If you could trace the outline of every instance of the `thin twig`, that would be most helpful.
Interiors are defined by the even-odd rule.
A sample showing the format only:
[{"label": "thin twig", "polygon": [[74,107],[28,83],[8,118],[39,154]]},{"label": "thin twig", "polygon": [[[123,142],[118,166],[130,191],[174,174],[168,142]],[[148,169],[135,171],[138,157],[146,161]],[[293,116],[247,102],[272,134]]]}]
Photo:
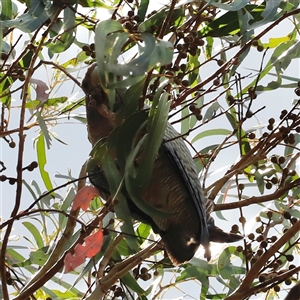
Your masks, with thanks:
[{"label": "thin twig", "polygon": [[[246,297],[254,294],[257,287],[251,287],[255,278],[256,278],[259,273],[261,269],[270,258],[282,247],[296,234],[300,231],[300,220],[298,220],[291,228],[287,230],[283,236],[282,236],[261,256],[259,258],[252,267],[247,274],[240,286],[234,294],[226,298],[226,300],[236,300],[245,299]],[[293,271],[295,270],[290,270]]]},{"label": "thin twig", "polygon": [[[33,56],[29,67],[27,76],[24,83],[23,90],[22,106],[21,106],[19,126],[19,144],[17,166],[17,186],[16,191],[15,204],[10,217],[16,216],[20,207],[21,201],[22,190],[23,182],[22,184],[23,170],[23,157],[25,137],[24,133],[25,115],[26,102],[28,94],[28,88],[33,71],[34,65],[39,55],[45,40],[55,21],[62,9],[57,9],[55,14],[51,23],[43,34],[40,42]],[[3,298],[7,299],[9,298],[7,286],[7,278],[5,264],[4,265],[5,259],[6,251],[9,238],[12,228],[13,222],[8,224],[5,232],[2,244],[0,255],[0,260],[3,264],[0,264],[0,270],[2,286]],[[39,26],[41,27],[34,33],[32,40],[34,40],[43,26]]]},{"label": "thin twig", "polygon": [[267,195],[259,196],[255,196],[236,202],[229,203],[215,204],[214,209],[216,211],[230,210],[232,209],[239,208],[251,205],[251,204],[268,202],[279,198],[293,188],[294,188],[300,185],[300,180],[299,178],[278,189],[274,193]]}]

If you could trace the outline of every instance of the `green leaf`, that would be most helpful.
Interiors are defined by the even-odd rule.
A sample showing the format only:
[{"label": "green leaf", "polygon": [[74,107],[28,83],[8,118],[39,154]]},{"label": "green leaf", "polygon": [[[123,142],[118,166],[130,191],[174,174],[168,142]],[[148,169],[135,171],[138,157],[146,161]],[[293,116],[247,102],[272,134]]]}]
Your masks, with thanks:
[{"label": "green leaf", "polygon": [[2,25],[6,27],[15,27],[21,30],[21,31],[30,33],[41,27],[41,25],[45,23],[47,19],[52,17],[52,16],[56,15],[57,10],[60,9],[56,5],[52,5],[46,9],[44,2],[39,0],[29,0],[30,2],[29,8],[27,12],[18,16],[18,17],[13,20],[6,20],[2,22]]},{"label": "green leaf", "polygon": [[[70,66],[76,67],[78,64],[86,60],[88,57],[85,53],[84,51],[80,51],[76,56],[77,57],[72,58],[64,63],[60,65],[61,67],[66,69],[67,68]],[[68,72],[72,72],[72,68],[68,69]],[[77,72],[77,69],[76,70]]]},{"label": "green leaf", "polygon": [[[298,59],[300,56],[300,42],[291,40],[285,43],[281,43],[274,51],[271,57],[266,66],[260,73],[259,77],[260,81],[266,76],[269,75],[271,70],[275,67],[276,72],[277,76],[277,81],[269,83],[266,87],[261,85],[257,85],[256,90],[257,92],[262,91],[277,89],[281,86],[281,76],[282,70],[285,70],[289,66],[293,59]],[[251,86],[255,86],[257,83],[257,79],[254,79],[247,87],[243,89],[241,93],[247,93],[247,89]]]},{"label": "green leaf", "polygon": [[264,48],[268,49],[267,48],[271,49],[276,47],[282,43],[284,43],[290,41],[291,39],[290,35],[286,35],[288,36],[273,38],[269,38],[269,42],[263,44]]},{"label": "green leaf", "polygon": [[49,247],[47,246],[42,248],[41,248],[35,251],[31,251],[29,255],[29,259],[31,264],[35,264],[39,266],[43,266],[47,260],[49,255],[50,254],[47,254]]},{"label": "green leaf", "polygon": [[[147,33],[141,34],[141,38],[144,43],[144,47],[142,44],[138,44],[139,56],[125,64],[109,63],[104,64],[107,71],[119,76],[124,76],[137,77],[142,76],[148,71],[154,67],[158,64],[161,66],[171,63],[173,56],[172,44],[168,42],[161,40],[156,40],[152,35]],[[121,81],[117,86],[120,86]],[[123,84],[122,87],[126,87]]]},{"label": "green leaf", "polygon": [[139,102],[140,97],[142,94],[144,87],[145,82],[145,78],[142,78],[144,79],[131,86],[127,89],[125,93],[123,98],[124,104],[124,109],[122,109],[121,113],[124,118],[125,118],[133,114],[137,109]]},{"label": "green leaf", "polygon": [[113,7],[106,4],[101,1],[97,0],[79,0],[79,4],[84,7],[101,8],[109,9],[113,9]]},{"label": "green leaf", "polygon": [[[107,150],[107,145],[103,142],[96,144],[91,153],[92,157],[98,159],[100,158],[100,164],[103,169],[109,185],[110,191],[112,196],[119,200],[119,203],[114,206],[114,209],[118,217],[124,221],[124,223],[121,227],[123,232],[125,233],[125,237],[129,245],[133,250],[138,251],[137,243],[134,232],[132,223],[131,216],[125,197],[121,193],[122,189],[121,188],[123,184],[123,179],[116,165],[116,163]],[[87,168],[89,171],[89,164]]]},{"label": "green leaf", "polygon": [[[215,213],[216,215],[219,219],[227,221],[227,219],[223,216],[222,211],[216,211]],[[216,203],[221,204],[219,203],[223,203],[224,195],[224,193],[221,193],[221,194],[217,200]],[[224,185],[223,190],[225,187]]]},{"label": "green leaf", "polygon": [[62,23],[63,25],[61,29],[62,33],[61,34],[59,30],[55,35],[60,37],[53,40],[55,41],[48,44],[47,43],[47,47],[54,53],[61,53],[68,49],[73,43],[75,38],[75,30],[76,26],[75,19],[75,10],[70,8],[71,7],[67,7],[63,9],[64,18]]},{"label": "green leaf", "polygon": [[211,151],[212,151],[216,150],[219,146],[219,144],[214,144],[209,146],[208,146],[200,150],[199,153],[203,155],[204,154],[206,154],[210,152]]},{"label": "green leaf", "polygon": [[[160,92],[157,92],[150,110],[147,125],[147,133],[142,132],[143,127],[144,127],[142,118],[138,124],[142,124],[134,130],[128,133],[128,130],[124,131],[124,136],[129,135],[129,141],[119,148],[117,146],[117,153],[119,150],[118,158],[123,156],[121,163],[121,169],[125,161],[124,177],[126,188],[132,201],[134,202],[136,206],[148,215],[164,218],[169,217],[170,213],[163,212],[148,204],[142,197],[142,190],[149,184],[152,174],[153,165],[162,142],[167,122],[167,118],[169,110],[170,104],[167,99],[169,95],[163,94],[160,100]],[[132,140],[138,136],[137,132],[144,134],[137,142],[137,143],[133,148]],[[138,167],[136,167],[136,162],[138,162]],[[132,128],[133,123],[129,124]],[[120,132],[122,133],[121,129],[124,126],[121,126]],[[142,115],[140,112],[137,116]],[[118,141],[123,138],[119,137]],[[126,120],[132,120],[130,118]]]},{"label": "green leaf", "polygon": [[203,121],[209,120],[213,118],[216,114],[217,110],[220,108],[220,104],[217,102],[215,102],[211,104],[207,110],[204,116],[203,117]]},{"label": "green leaf", "polygon": [[[228,12],[208,23],[208,25],[201,30],[202,36],[217,37],[224,38],[229,36],[242,35],[243,31],[247,33],[252,31],[253,29],[273,21],[281,15],[279,14],[275,15],[276,11],[275,6],[280,5],[280,1],[276,1],[272,3],[264,4],[267,2],[264,2],[259,5],[248,4],[248,2],[244,1],[237,0],[229,3],[231,4],[226,4],[218,2],[209,2],[216,6],[224,6],[223,10],[228,10]],[[249,39],[249,35],[248,36],[247,40]],[[243,40],[245,38],[242,36]],[[272,16],[274,17],[272,20]]]},{"label": "green leaf", "polygon": [[223,2],[218,2],[210,0],[206,0],[206,1],[208,4],[224,10],[229,11],[236,11],[241,9],[245,7],[248,3],[247,1],[243,1],[237,0],[229,1],[230,4],[222,3]]},{"label": "green leaf", "polygon": [[[12,19],[13,18],[12,11],[12,1],[10,0],[1,0],[1,12],[0,17],[1,21],[8,20]],[[2,49],[2,46],[0,45],[1,46],[0,49]],[[2,34],[2,29],[1,32]],[[1,39],[2,41],[2,38]]]},{"label": "green leaf", "polygon": [[186,117],[189,113],[189,110],[186,106],[183,110],[182,108],[181,115],[181,117],[182,121],[180,122],[181,130],[181,134],[187,134],[185,133],[189,132],[190,127],[189,125],[190,121],[189,123],[189,119],[190,118]]},{"label": "green leaf", "polygon": [[35,114],[36,117],[39,124],[40,128],[42,132],[40,135],[41,137],[43,134],[43,139],[44,137],[47,144],[47,149],[50,149],[51,143],[51,138],[49,134],[48,128],[46,124],[44,119],[41,114],[40,111],[36,111]]},{"label": "green leaf", "polygon": [[257,185],[258,188],[260,193],[263,195],[264,191],[264,186],[265,188],[264,181],[264,177],[257,169],[254,174]]},{"label": "green leaf", "polygon": [[191,142],[192,144],[197,141],[201,139],[202,138],[217,135],[226,135],[226,136],[232,133],[230,130],[224,129],[210,129],[212,130],[207,130],[202,132],[198,134],[193,138]]},{"label": "green leaf", "polygon": [[[20,263],[21,262],[25,260],[25,256],[24,258],[20,253],[16,251],[17,247],[15,247],[9,246],[6,251],[6,259],[8,260],[11,265]],[[24,249],[29,249],[26,247],[24,247]]]},{"label": "green leaf", "polygon": [[[75,196],[75,192],[73,188],[69,188],[69,189],[65,198],[60,208],[62,211],[66,212],[71,209],[70,208]],[[67,223],[68,219],[65,215],[60,213],[58,216],[58,226],[60,230],[63,230],[65,227]]]},{"label": "green leaf", "polygon": [[118,244],[117,249],[118,251],[121,256],[127,257],[136,253],[136,251],[132,250],[128,245],[127,241],[124,239]]},{"label": "green leaf", "polygon": [[192,71],[192,72],[189,73],[188,76],[189,85],[192,87],[200,81],[199,75],[199,71],[200,61],[199,59],[200,51],[198,51],[195,56],[189,55],[188,63],[187,65],[188,69]]},{"label": "green leaf", "polygon": [[193,266],[188,266],[181,272],[180,276],[177,276],[176,278],[176,282],[179,282],[187,280],[185,279],[195,278],[199,280],[202,284],[204,287],[204,289],[209,286],[208,277],[208,271],[210,267],[209,268],[209,264],[205,269],[199,267]]},{"label": "green leaf", "polygon": [[246,271],[245,267],[240,267],[232,265],[231,260],[231,256],[233,255],[237,255],[236,248],[237,247],[231,246],[226,248],[225,248],[220,255],[218,259],[218,267],[219,273],[222,277],[224,279],[230,279],[235,275],[244,275]]},{"label": "green leaf", "polygon": [[[61,97],[53,98],[49,98],[47,101],[43,102],[42,106],[45,107],[51,107],[51,106],[55,107],[59,104],[65,103],[68,99],[67,97],[63,96]],[[31,100],[26,103],[25,107],[33,110],[34,109],[35,109],[40,105],[41,101],[39,100]]]},{"label": "green leaf", "polygon": [[73,289],[62,292],[58,290],[53,289],[49,289],[44,286],[43,285],[42,290],[49,294],[47,295],[53,299],[61,299],[74,300],[78,300],[82,299],[83,295],[83,293],[81,293],[81,295],[74,291]]},{"label": "green leaf", "polygon": [[280,15],[281,14],[277,14],[278,8],[281,3],[281,1],[265,1],[264,4],[265,4],[265,8],[262,12],[261,14],[262,20],[260,20],[254,23],[247,28],[249,30],[257,28],[264,25],[268,23],[276,20]]},{"label": "green leaf", "polygon": [[[6,79],[2,80],[3,75],[1,73],[0,75],[0,95],[0,102],[4,104],[7,108],[10,108],[11,101],[11,97],[10,88],[13,83],[13,79],[12,81],[11,77],[7,77]],[[2,96],[3,93],[6,96]]]},{"label": "green leaf", "polygon": [[214,48],[213,44],[214,46],[215,39],[210,36],[206,36],[206,42],[207,42],[205,47],[206,51],[206,54],[210,60],[211,56],[212,58],[212,53]]},{"label": "green leaf", "polygon": [[[154,14],[149,18],[145,21],[140,24],[139,23],[138,31],[141,32],[145,32],[151,29],[151,27],[156,26],[161,26],[166,17],[169,12],[169,9],[163,9],[158,12]],[[170,17],[170,23],[174,22],[174,21],[182,18],[183,16],[184,18],[184,10],[180,8],[175,8]]]},{"label": "green leaf", "polygon": [[22,222],[22,223],[29,231],[32,235],[35,240],[37,247],[40,248],[44,247],[44,242],[39,230],[36,227],[33,223],[27,222]]},{"label": "green leaf", "polygon": [[65,103],[68,99],[68,97],[63,96],[61,97],[49,98],[43,105],[43,106],[54,107],[58,105],[59,104]]},{"label": "green leaf", "polygon": [[160,95],[160,91],[158,90],[154,98],[149,114],[147,128],[148,135],[147,135],[145,143],[145,149],[141,159],[140,163],[136,177],[137,181],[137,186],[142,187],[148,186],[151,178],[153,166],[155,161],[157,157],[158,151],[162,143],[166,128],[168,119],[168,115],[171,103],[168,100],[168,94],[164,93]]},{"label": "green leaf", "polygon": [[131,289],[138,294],[144,294],[145,292],[139,285],[137,282],[130,273],[128,273],[122,277],[121,280],[123,283]]},{"label": "green leaf", "polygon": [[[142,198],[142,188],[144,183],[141,181],[137,182],[137,172],[134,166],[134,159],[139,151],[145,140],[146,140],[146,134],[140,141],[131,154],[128,158],[126,164],[124,178],[125,176],[125,182],[127,191],[131,199],[137,207],[148,215],[152,217],[165,218],[169,218],[170,214],[159,210],[149,204]],[[138,169],[141,170],[141,168]],[[151,171],[152,173],[152,168]]]},{"label": "green leaf", "polygon": [[141,223],[138,227],[136,231],[136,235],[138,240],[139,245],[141,245],[145,242],[149,235],[151,230],[151,226],[143,223]]},{"label": "green leaf", "polygon": [[127,160],[134,147],[134,142],[137,136],[137,133],[141,131],[145,127],[146,123],[148,117],[146,111],[137,111],[125,119],[124,123],[116,129],[109,135],[108,140],[108,145],[109,149],[114,149],[114,152],[116,152],[116,157],[118,164],[119,168],[124,172]]},{"label": "green leaf", "polygon": [[206,295],[206,299],[210,299],[215,300],[225,299],[226,298],[226,294],[219,293],[217,294],[208,294]]},{"label": "green leaf", "polygon": [[45,166],[47,162],[45,144],[45,140],[44,135],[42,132],[36,140],[36,147],[38,164],[40,173],[43,181],[48,191],[49,191],[53,190],[53,186],[48,172],[45,170]]},{"label": "green leaf", "polygon": [[226,112],[225,114],[229,122],[232,127],[233,130],[236,130],[237,128],[237,121],[235,117],[234,118],[234,113],[236,113],[234,109],[233,110],[233,111],[229,113],[230,112]]},{"label": "green leaf", "polygon": [[149,4],[149,0],[141,0],[139,5],[138,8],[138,12],[137,14],[140,20],[140,21],[144,21],[146,13],[148,9]]},{"label": "green leaf", "polygon": [[106,20],[99,23],[95,30],[95,49],[98,73],[100,80],[102,84],[106,83],[106,70],[105,65],[107,52],[106,54],[105,50],[107,37],[110,33],[118,31],[123,31],[123,29],[122,25],[118,22],[114,20]]}]

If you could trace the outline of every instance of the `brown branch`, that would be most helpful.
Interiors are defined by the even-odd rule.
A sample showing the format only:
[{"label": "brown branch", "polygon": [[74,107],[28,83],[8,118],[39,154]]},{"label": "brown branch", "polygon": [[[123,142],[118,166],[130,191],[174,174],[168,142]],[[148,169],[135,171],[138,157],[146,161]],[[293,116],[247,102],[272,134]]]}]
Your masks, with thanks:
[{"label": "brown branch", "polygon": [[51,65],[62,72],[74,82],[81,88],[81,83],[74,77],[69,73],[62,67],[51,61],[49,61],[41,60],[37,66],[34,68],[36,69],[42,65],[42,64]]},{"label": "brown branch", "polygon": [[169,24],[173,13],[174,11],[175,6],[177,2],[177,0],[172,0],[169,6],[169,10],[167,16],[165,17],[159,33],[158,36],[158,38],[163,39],[164,35],[165,37],[166,30],[170,28],[170,24]]},{"label": "brown branch", "polygon": [[[296,234],[300,231],[300,220],[298,220],[291,228],[287,230],[285,234],[278,239],[256,262],[247,274],[240,286],[234,294],[226,298],[226,300],[240,300],[255,293],[255,287],[250,288],[262,268],[271,257],[282,247]],[[293,271],[295,270],[290,270]]]},{"label": "brown branch", "polygon": [[293,15],[296,15],[300,13],[300,8],[286,13],[275,21],[264,30],[260,33],[254,38],[246,43],[234,56],[213,74],[200,83],[188,90],[184,93],[178,98],[178,102],[180,103],[184,100],[191,94],[201,89],[209,82],[213,80],[219,76],[221,74],[222,74],[228,70],[244,51],[252,45],[252,41],[255,40],[259,39],[267,33],[282,21],[287,18]]},{"label": "brown branch", "polygon": [[227,210],[244,207],[253,204],[257,203],[261,203],[274,200],[281,197],[282,196],[287,192],[293,188],[300,185],[300,180],[299,178],[294,181],[280,188],[272,194],[260,196],[255,196],[236,202],[229,203],[215,204],[214,209],[214,211],[220,211]]},{"label": "brown branch", "polygon": [[101,299],[107,292],[112,285],[119,279],[131,270],[131,269],[158,250],[160,249],[160,244],[154,243],[145,249],[141,251],[135,255],[115,265],[107,275],[99,280],[99,284],[93,292],[86,299],[88,300]]},{"label": "brown branch", "polygon": [[[224,300],[239,300],[244,299],[250,296],[264,291],[267,289],[269,289],[273,286],[278,284],[279,283],[284,281],[300,271],[300,265],[296,268],[292,269],[280,274],[275,276],[269,280],[265,281],[265,282],[252,287],[247,290],[243,291],[243,297],[240,293],[239,297],[241,298],[229,298],[232,296],[230,296]],[[297,300],[297,298],[293,298],[289,300]],[[288,298],[284,299],[287,300]]]},{"label": "brown branch", "polygon": [[[43,34],[40,42],[32,58],[25,81],[23,87],[23,91],[22,104],[20,113],[19,128],[19,144],[17,166],[16,168],[17,172],[17,184],[16,191],[15,204],[13,209],[11,213],[11,217],[16,216],[20,207],[21,202],[22,188],[23,184],[22,180],[23,176],[23,157],[25,138],[24,132],[26,100],[27,100],[29,83],[32,75],[35,63],[39,55],[45,40],[56,19],[61,11],[61,9],[57,9],[50,24]],[[0,269],[2,288],[3,296],[4,300],[9,298],[7,286],[7,274],[5,265],[5,261],[6,251],[10,234],[13,226],[13,222],[8,224],[5,232],[2,244],[0,255],[0,261],[2,262],[0,265]],[[38,30],[34,33],[32,40],[35,40],[39,32],[43,27],[43,23]]]},{"label": "brown branch", "polygon": [[[86,226],[84,232],[83,230],[78,238],[69,249],[59,256],[57,260],[54,262],[43,276],[40,276],[41,268],[39,271],[34,277],[35,280],[30,280],[31,284],[32,285],[26,284],[25,288],[23,288],[18,296],[13,299],[16,300],[21,300],[26,299],[32,295],[36,291],[43,286],[57,274],[63,267],[65,257],[68,252],[73,250],[78,243],[83,243],[86,236],[90,235],[95,228],[99,226],[99,223],[104,217],[108,211],[108,207],[106,205],[102,210],[100,215],[99,215]],[[70,240],[70,236],[68,236],[69,229],[67,224],[66,229],[61,238],[65,239]],[[52,259],[52,254],[46,263],[47,264],[50,258]],[[74,220],[70,218],[68,224],[69,224],[70,220]]]},{"label": "brown branch", "polygon": [[[72,210],[66,226],[64,231],[62,234],[50,256],[46,262],[32,278],[26,284],[22,289],[19,296],[21,300],[21,296],[23,293],[27,293],[30,288],[33,289],[32,293],[44,285],[44,281],[42,284],[40,279],[46,277],[46,273],[48,275],[50,269],[58,262],[64,251],[65,247],[71,238],[76,225],[78,220],[78,216],[80,209]],[[86,163],[81,167],[80,176],[84,175],[86,171]],[[80,184],[85,184],[81,180]],[[64,262],[61,260],[61,264]],[[102,210],[105,211],[105,208]]]},{"label": "brown branch", "polygon": [[123,240],[124,237],[122,233],[115,238],[115,239],[108,247],[101,261],[98,272],[97,273],[97,278],[101,278],[104,276],[104,272],[105,268],[109,262],[110,259],[119,243]]},{"label": "brown branch", "polygon": [[282,134],[278,131],[268,136],[265,140],[264,138],[260,139],[258,143],[243,156],[240,159],[224,176],[205,189],[206,194],[211,188],[212,190],[209,195],[209,199],[213,201],[226,182],[239,172],[243,172],[245,168],[254,163],[266,157],[267,153],[269,153],[278,143],[282,141]]},{"label": "brown branch", "polygon": [[72,218],[84,227],[85,225],[85,223],[66,212],[61,210],[62,209],[42,209],[38,208],[40,209],[36,209],[28,211],[23,211],[19,213],[13,218],[11,218],[1,224],[1,228],[3,228],[9,224],[24,217],[43,212],[52,213],[56,213],[64,215],[67,217]]},{"label": "brown branch", "polygon": [[79,181],[79,184],[82,180],[86,179],[87,176],[85,174],[85,176],[78,179],[75,179],[67,182],[45,193],[39,197],[25,210],[12,217],[6,221],[0,224],[0,230],[7,226],[16,220],[18,220],[22,217],[31,213],[30,210],[40,201],[45,197],[51,194],[55,191],[59,189],[67,186],[78,181]]},{"label": "brown branch", "polygon": [[[2,138],[6,136],[10,135],[14,133],[20,132],[20,128],[18,128],[14,129],[5,131],[0,130],[0,138]],[[26,126],[23,127],[23,131],[31,129],[33,127],[38,125],[37,123],[33,123],[33,124]]]}]

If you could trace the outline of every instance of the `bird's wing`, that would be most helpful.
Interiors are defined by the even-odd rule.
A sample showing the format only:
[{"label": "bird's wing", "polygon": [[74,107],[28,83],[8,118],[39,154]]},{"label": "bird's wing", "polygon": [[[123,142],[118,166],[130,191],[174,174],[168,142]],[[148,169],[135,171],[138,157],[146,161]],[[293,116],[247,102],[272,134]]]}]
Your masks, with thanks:
[{"label": "bird's wing", "polygon": [[205,198],[203,192],[201,188],[200,183],[196,169],[195,164],[189,151],[182,138],[178,137],[178,132],[174,129],[172,125],[168,123],[167,126],[165,136],[165,140],[162,146],[162,150],[166,152],[169,158],[184,181],[189,192],[191,196],[191,200],[194,204],[198,214],[201,226],[201,235],[202,239],[201,243],[208,242],[208,234],[206,210],[205,202]]}]

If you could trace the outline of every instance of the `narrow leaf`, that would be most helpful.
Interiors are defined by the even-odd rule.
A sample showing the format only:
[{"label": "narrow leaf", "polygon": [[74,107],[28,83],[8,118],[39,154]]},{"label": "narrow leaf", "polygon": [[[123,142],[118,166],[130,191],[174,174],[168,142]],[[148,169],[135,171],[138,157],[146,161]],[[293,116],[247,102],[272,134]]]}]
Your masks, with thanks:
[{"label": "narrow leaf", "polygon": [[44,247],[44,242],[39,230],[36,227],[33,223],[27,222],[23,222],[22,224],[27,228],[32,235],[35,240],[37,247],[40,248]]},{"label": "narrow leaf", "polygon": [[47,162],[46,154],[45,143],[44,135],[41,133],[37,139],[36,142],[36,147],[38,164],[40,173],[43,181],[48,191],[54,190],[50,179],[49,173],[45,170],[45,166]]}]

